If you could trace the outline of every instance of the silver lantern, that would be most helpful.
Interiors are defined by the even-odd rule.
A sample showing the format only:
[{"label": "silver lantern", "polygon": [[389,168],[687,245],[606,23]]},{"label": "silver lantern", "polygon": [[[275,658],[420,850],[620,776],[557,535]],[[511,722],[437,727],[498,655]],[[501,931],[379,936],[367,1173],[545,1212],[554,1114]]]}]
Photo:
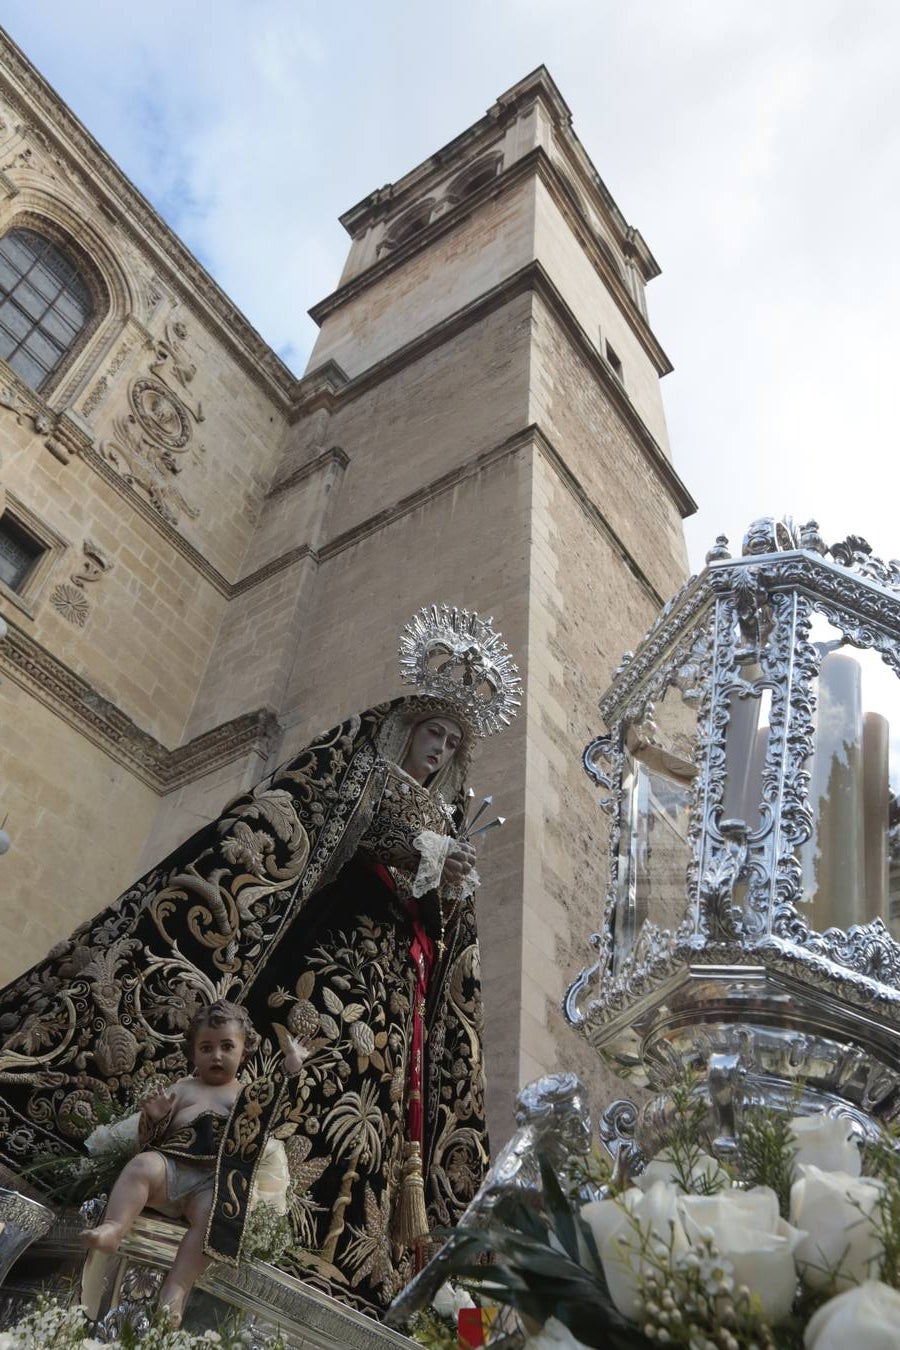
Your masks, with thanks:
[{"label": "silver lantern", "polygon": [[[619,1074],[657,1093],[638,1127],[652,1144],[665,1135],[666,1093],[687,1067],[695,1070],[718,1112],[721,1150],[728,1151],[745,1104],[762,1102],[852,1116],[863,1132],[900,1115],[900,571],[900,562],[882,563],[858,536],[826,547],[814,521],[801,528],[767,519],[753,523],[735,559],[720,536],[704,568],[668,603],[636,652],[625,657],[599,707],[608,730],[586,747],[584,767],[605,793],[610,822],[609,888],[594,961],[567,991],[566,1015]],[[610,1117],[632,1122],[623,1102]]]},{"label": "silver lantern", "polygon": [[54,1222],[55,1215],[49,1208],[11,1189],[0,1188],[0,1286],[4,1281],[9,1271],[15,1262],[32,1242],[46,1234]]}]

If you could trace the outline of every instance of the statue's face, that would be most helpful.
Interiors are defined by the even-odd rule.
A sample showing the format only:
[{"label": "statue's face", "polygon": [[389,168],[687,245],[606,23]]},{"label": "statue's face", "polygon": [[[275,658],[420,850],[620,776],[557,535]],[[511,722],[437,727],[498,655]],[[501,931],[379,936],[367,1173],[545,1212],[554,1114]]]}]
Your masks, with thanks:
[{"label": "statue's face", "polygon": [[461,744],[463,735],[462,728],[450,719],[438,716],[425,719],[416,726],[402,767],[418,782],[423,784],[449,760]]}]

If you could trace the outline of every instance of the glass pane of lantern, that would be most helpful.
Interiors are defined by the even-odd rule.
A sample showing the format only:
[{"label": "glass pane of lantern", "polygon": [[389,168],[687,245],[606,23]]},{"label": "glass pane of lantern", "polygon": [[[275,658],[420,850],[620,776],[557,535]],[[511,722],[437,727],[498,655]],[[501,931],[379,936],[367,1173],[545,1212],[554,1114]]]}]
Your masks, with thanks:
[{"label": "glass pane of lantern", "polygon": [[671,685],[656,709],[642,724],[628,728],[623,783],[623,815],[618,863],[618,894],[615,918],[615,966],[618,970],[647,920],[666,930],[677,928],[687,909],[686,876],[690,853],[687,837],[693,781],[696,771],[692,758],[697,718],[694,704],[685,702],[679,690]]},{"label": "glass pane of lantern", "polygon": [[807,768],[810,775],[809,802],[813,818],[813,836],[799,849],[804,901],[813,908],[809,918],[818,932],[834,926],[844,928],[880,917],[889,925],[895,938],[900,939],[900,687],[896,676],[876,651],[856,648],[845,641],[840,631],[819,615],[809,635],[820,652],[819,677],[815,680],[814,751]]},{"label": "glass pane of lantern", "polygon": [[753,683],[763,674],[758,664],[750,661],[741,669],[745,688],[736,690],[729,696],[729,713],[725,751],[726,777],[722,803],[722,820],[739,819],[746,822],[751,832],[759,828],[764,768],[768,745],[771,698],[771,689],[756,690]]}]

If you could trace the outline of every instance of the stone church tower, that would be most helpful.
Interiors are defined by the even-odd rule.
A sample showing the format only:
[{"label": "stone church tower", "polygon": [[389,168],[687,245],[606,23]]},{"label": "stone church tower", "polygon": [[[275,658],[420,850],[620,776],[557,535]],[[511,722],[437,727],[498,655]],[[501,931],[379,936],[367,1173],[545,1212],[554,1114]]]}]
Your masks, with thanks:
[{"label": "stone church tower", "polygon": [[379,190],[341,217],[351,245],[339,286],[311,310],[321,331],[304,378],[294,378],[11,42],[2,39],[0,82],[0,611],[9,628],[0,648],[0,810],[13,844],[0,861],[0,952],[4,979],[23,969],[246,786],[349,711],[401,692],[395,659],[399,628],[422,603],[444,599],[493,615],[518,660],[527,693],[514,728],[482,748],[473,783],[509,821],[484,847],[480,906],[491,1116],[501,1130],[517,1084],[558,1065],[586,1066],[580,1046],[557,1007],[600,914],[605,829],[579,755],[598,727],[597,697],[624,649],[633,645],[686,572],[681,520],[694,506],[670,462],[658,380],[671,368],[648,323],[643,289],[659,270],[640,233],[626,222],[573,131],[569,109],[543,67],[502,95],[482,119],[399,181]]}]

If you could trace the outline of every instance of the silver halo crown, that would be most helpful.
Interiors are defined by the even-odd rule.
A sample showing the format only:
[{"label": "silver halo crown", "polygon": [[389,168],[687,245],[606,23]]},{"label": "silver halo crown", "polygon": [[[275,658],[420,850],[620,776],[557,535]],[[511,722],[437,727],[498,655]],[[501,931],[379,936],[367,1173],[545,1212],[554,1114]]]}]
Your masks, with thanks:
[{"label": "silver halo crown", "polygon": [[457,707],[479,736],[493,733],[508,725],[521,703],[522,684],[517,667],[499,633],[491,627],[492,619],[481,619],[477,613],[445,604],[424,606],[403,629],[400,640],[400,669],[403,682],[417,686],[424,695],[443,699]]}]

